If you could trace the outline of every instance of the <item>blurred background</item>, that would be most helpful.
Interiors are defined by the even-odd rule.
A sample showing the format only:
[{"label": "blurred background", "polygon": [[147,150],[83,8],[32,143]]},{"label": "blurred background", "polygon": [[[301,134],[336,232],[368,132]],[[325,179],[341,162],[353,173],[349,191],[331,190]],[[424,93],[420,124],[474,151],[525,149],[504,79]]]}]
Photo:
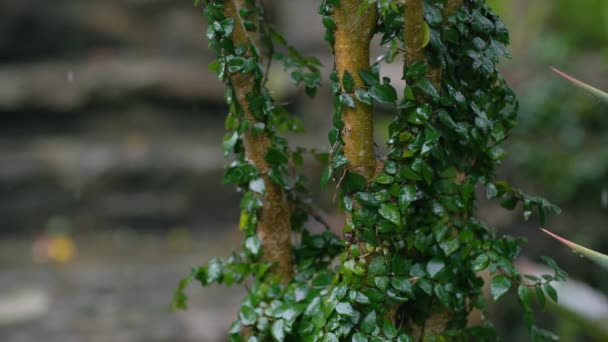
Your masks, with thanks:
[{"label": "blurred background", "polygon": [[[204,35],[206,24],[191,1],[147,0],[0,0],[0,341],[223,341],[243,289],[190,286],[190,310],[171,314],[167,310],[178,279],[214,255],[225,256],[241,242],[237,227],[239,196],[232,187],[220,185],[225,160],[221,150],[225,112],[222,86],[206,65],[213,60]],[[513,59],[503,61],[501,69],[521,100],[520,122],[506,147],[510,154],[499,171],[500,176],[530,193],[545,196],[563,208],[563,214],[548,220],[549,229],[596,250],[608,252],[608,122],[608,107],[551,73],[550,64],[606,91],[608,85],[608,0],[490,0],[511,30]],[[524,223],[519,212],[504,212],[495,202],[480,203],[480,218],[506,234],[522,235],[529,240],[520,267],[536,273],[538,256],[551,255],[572,277],[559,288],[561,305],[551,305],[538,316],[544,327],[553,329],[566,341],[608,341],[608,274],[539,232],[534,218]],[[316,9],[319,1],[266,0],[272,20],[282,29],[288,39],[305,53],[319,57],[327,68],[332,64]],[[277,97],[302,118],[307,134],[289,138],[296,144],[324,149],[331,110],[329,92],[321,90],[315,100],[308,100],[277,67],[269,82]],[[528,340],[516,301],[504,299],[490,310],[504,340]],[[331,189],[314,193],[332,222]],[[320,165],[310,160],[306,167],[313,189],[317,188]],[[387,126],[391,116],[379,110],[378,130]],[[382,73],[400,78],[400,66],[387,66]]]}]

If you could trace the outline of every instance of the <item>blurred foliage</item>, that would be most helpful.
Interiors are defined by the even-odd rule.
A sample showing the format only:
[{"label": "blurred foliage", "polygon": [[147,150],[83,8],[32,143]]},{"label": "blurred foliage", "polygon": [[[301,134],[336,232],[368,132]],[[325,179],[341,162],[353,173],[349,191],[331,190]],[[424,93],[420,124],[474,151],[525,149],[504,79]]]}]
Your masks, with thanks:
[{"label": "blurred foliage", "polygon": [[517,1],[491,0],[491,4],[505,19],[512,29],[514,61],[509,64],[507,74],[515,74],[524,79],[516,89],[521,105],[519,125],[512,133],[514,138],[510,140],[509,149],[510,158],[517,168],[534,184],[540,185],[547,196],[560,203],[599,202],[608,186],[605,180],[608,175],[608,149],[604,148],[608,135],[608,122],[605,118],[607,108],[595,98],[565,82],[548,69],[552,64],[573,75],[585,75],[584,80],[605,89],[602,76],[608,69],[608,63],[602,62],[607,54],[608,30],[608,1],[602,0]]}]

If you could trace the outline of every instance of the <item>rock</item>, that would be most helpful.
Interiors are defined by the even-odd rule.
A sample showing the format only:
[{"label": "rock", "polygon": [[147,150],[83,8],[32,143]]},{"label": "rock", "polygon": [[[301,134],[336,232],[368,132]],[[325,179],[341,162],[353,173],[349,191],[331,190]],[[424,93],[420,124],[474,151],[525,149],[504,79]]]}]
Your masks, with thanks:
[{"label": "rock", "polygon": [[35,288],[22,288],[0,292],[0,326],[17,324],[32,321],[42,317],[49,312],[50,304],[50,299],[48,294],[43,290]]}]

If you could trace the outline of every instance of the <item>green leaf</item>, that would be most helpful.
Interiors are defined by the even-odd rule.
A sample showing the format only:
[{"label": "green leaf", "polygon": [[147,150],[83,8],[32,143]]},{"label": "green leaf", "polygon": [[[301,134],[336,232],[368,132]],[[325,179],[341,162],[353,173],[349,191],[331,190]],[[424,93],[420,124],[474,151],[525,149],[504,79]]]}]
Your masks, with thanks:
[{"label": "green leaf", "polygon": [[434,174],[434,170],[432,169],[430,165],[425,162],[422,165],[422,173],[423,177],[428,184],[431,184],[433,179]]},{"label": "green leaf", "polygon": [[608,269],[608,255],[603,254],[574,243],[555,234],[548,231],[548,230],[541,228],[542,231],[564,244],[569,247],[573,250],[588,258],[603,268]]},{"label": "green leaf", "polygon": [[413,338],[410,336],[406,334],[402,334],[398,336],[397,341],[398,342],[414,342]]},{"label": "green leaf", "polygon": [[246,305],[242,305],[239,314],[239,319],[243,325],[250,326],[254,324],[258,317],[258,316],[253,307]]},{"label": "green leaf", "polygon": [[377,74],[369,70],[359,70],[359,74],[362,79],[366,85],[370,87],[379,83],[379,78]]},{"label": "green leaf", "polygon": [[376,100],[380,102],[392,104],[396,102],[397,98],[397,94],[395,89],[391,86],[387,84],[377,84],[372,86],[369,90],[369,96]]},{"label": "green leaf", "polygon": [[323,342],[339,342],[339,340],[335,333],[328,333],[324,335]]},{"label": "green leaf", "polygon": [[334,22],[332,17],[330,16],[324,16],[322,19],[322,23],[325,28],[329,30],[335,30],[336,28],[335,22]]},{"label": "green leaf", "polygon": [[440,247],[446,256],[448,256],[455,252],[459,248],[460,244],[458,239],[449,239],[440,243]]},{"label": "green leaf", "polygon": [[506,276],[502,275],[498,275],[493,278],[490,285],[490,290],[493,300],[496,301],[502,296],[509,290],[511,286],[511,282]]},{"label": "green leaf", "polygon": [[328,165],[329,166],[325,167],[322,174],[320,184],[321,182],[321,187],[323,187],[328,183],[332,176],[332,167]]},{"label": "green leaf", "polygon": [[340,101],[341,104],[347,107],[354,108],[356,107],[354,99],[353,100],[352,96],[347,93],[341,93],[339,97]]},{"label": "green leaf", "polygon": [[384,293],[388,288],[389,284],[389,280],[388,277],[383,276],[379,276],[374,278],[374,284],[378,289]]},{"label": "green leaf", "polygon": [[357,201],[364,205],[375,207],[379,207],[380,203],[372,193],[366,192],[360,192],[356,193],[355,197]]},{"label": "green leaf", "polygon": [[187,302],[188,298],[186,294],[185,295],[185,290],[194,278],[195,270],[193,272],[189,275],[180,280],[179,284],[177,288],[174,293],[172,301],[170,308],[171,311],[180,310],[187,310]]},{"label": "green leaf", "polygon": [[445,265],[444,261],[443,261],[439,259],[433,259],[428,262],[426,267],[427,271],[431,278],[434,278],[440,271],[444,269]]},{"label": "green leaf", "polygon": [[352,337],[352,342],[368,342],[368,340],[366,336],[359,332],[356,332]]},{"label": "green leaf", "polygon": [[519,199],[515,197],[511,197],[501,202],[500,205],[504,208],[508,210],[514,210],[517,205],[519,201]]},{"label": "green leaf", "polygon": [[397,336],[398,332],[395,326],[387,319],[385,319],[383,325],[383,329],[384,333],[387,338],[391,339]]},{"label": "green leaf", "polygon": [[361,323],[361,329],[363,333],[368,333],[366,334],[372,333],[375,329],[377,325],[377,319],[376,312],[372,310],[366,315]]},{"label": "green leaf", "polygon": [[378,210],[379,214],[390,222],[400,227],[401,225],[401,215],[399,211],[398,207],[393,204],[389,203],[384,203],[380,205],[380,209]]},{"label": "green leaf", "polygon": [[373,179],[373,182],[381,184],[389,184],[393,182],[394,180],[394,178],[390,175],[384,172],[380,174]]},{"label": "green leaf", "polygon": [[423,91],[427,94],[434,98],[438,98],[439,94],[437,90],[432,83],[429,78],[425,77],[421,77],[418,81],[417,86]]},{"label": "green leaf", "polygon": [[530,306],[530,292],[528,287],[523,285],[519,285],[517,291],[519,297],[522,304],[525,308],[529,308]]},{"label": "green leaf", "polygon": [[285,163],[289,160],[289,156],[284,152],[277,148],[273,147],[270,147],[265,155],[265,159],[270,165],[275,166],[280,165]]},{"label": "green leaf", "polygon": [[370,262],[368,270],[371,275],[382,275],[386,274],[387,268],[385,260],[383,256],[378,255]]},{"label": "green leaf", "polygon": [[342,80],[344,89],[348,92],[349,92],[353,90],[355,86],[355,82],[353,76],[347,71],[349,70],[345,70],[343,75],[343,79]]},{"label": "green leaf", "polygon": [[353,308],[351,304],[347,302],[341,302],[336,305],[335,309],[338,314],[344,316],[351,317],[355,316],[356,312]]},{"label": "green leaf", "polygon": [[551,67],[551,69],[559,75],[563,77],[575,85],[585,90],[598,98],[603,102],[608,103],[608,93],[604,92],[581,81],[572,77],[565,73],[555,68]]},{"label": "green leaf", "polygon": [[347,193],[351,193],[357,191],[361,191],[365,189],[367,182],[364,177],[356,173],[352,172],[347,172],[342,183],[342,190]]},{"label": "green leaf", "polygon": [[411,295],[413,294],[413,285],[408,278],[404,277],[396,277],[391,280],[391,284],[393,288],[394,288],[401,292]]},{"label": "green leaf", "polygon": [[556,290],[548,283],[547,282],[544,286],[544,289],[547,294],[556,304],[558,301],[558,295]]},{"label": "green leaf", "polygon": [[538,284],[535,286],[535,290],[537,301],[538,301],[541,308],[544,308],[545,306],[546,300],[545,295],[542,289],[540,284]]},{"label": "green leaf", "polygon": [[361,89],[356,89],[354,93],[356,98],[363,103],[367,104],[368,105],[372,105],[372,101],[367,90]]},{"label": "green leaf", "polygon": [[416,200],[416,192],[417,194],[416,188],[412,185],[405,185],[400,189],[399,198],[399,206],[402,211],[403,211],[408,208],[410,204]]},{"label": "green leaf", "polygon": [[480,254],[472,263],[472,268],[474,272],[479,272],[487,268],[490,262],[490,259],[487,254]]},{"label": "green leaf", "polygon": [[423,32],[423,37],[422,44],[419,49],[419,50],[425,48],[428,44],[430,41],[430,29],[428,25],[424,20],[423,22],[423,28],[422,26]]},{"label": "green leaf", "polygon": [[280,342],[284,341],[285,337],[286,324],[285,320],[281,319],[279,319],[273,323],[271,329],[271,333],[273,337],[275,340]]},{"label": "green leaf", "polygon": [[258,178],[251,181],[250,180],[249,187],[250,189],[255,192],[262,194],[265,192],[265,184],[263,179],[262,178]]},{"label": "green leaf", "polygon": [[450,297],[446,290],[445,289],[441,284],[437,284],[434,288],[434,291],[435,295],[440,301],[444,306],[449,307],[450,305]]},{"label": "green leaf", "polygon": [[252,256],[257,257],[260,255],[261,247],[261,240],[256,236],[249,236],[245,241],[245,247],[246,249]]}]

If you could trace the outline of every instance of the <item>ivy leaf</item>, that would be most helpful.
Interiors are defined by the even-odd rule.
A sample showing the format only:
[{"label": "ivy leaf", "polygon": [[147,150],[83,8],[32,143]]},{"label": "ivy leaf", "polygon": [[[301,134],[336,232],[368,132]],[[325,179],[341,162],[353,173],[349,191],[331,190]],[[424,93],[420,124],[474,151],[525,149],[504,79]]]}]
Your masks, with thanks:
[{"label": "ivy leaf", "polygon": [[474,272],[479,272],[487,268],[490,262],[490,257],[486,254],[480,254],[478,257],[473,260],[472,264],[472,268]]},{"label": "ivy leaf", "polygon": [[440,271],[444,269],[445,265],[444,261],[437,259],[431,259],[427,264],[427,271],[431,278],[434,278]]},{"label": "ivy leaf", "polygon": [[416,200],[416,188],[412,185],[406,185],[400,189],[399,198],[399,206],[402,211],[403,211],[408,208],[410,204]]},{"label": "ivy leaf", "polygon": [[265,184],[263,179],[262,178],[258,178],[254,180],[252,180],[249,184],[249,188],[253,191],[262,194],[265,192]]},{"label": "ivy leaf", "polygon": [[384,172],[380,174],[373,179],[373,182],[381,184],[389,184],[393,182],[393,177],[388,174]]},{"label": "ivy leaf", "polygon": [[401,292],[411,295],[413,294],[413,286],[409,279],[405,277],[396,277],[391,280],[391,285],[396,289]]},{"label": "ivy leaf", "polygon": [[233,150],[235,146],[238,141],[238,135],[237,131],[232,133],[234,134],[228,135],[224,138],[223,146],[224,150],[224,155],[226,156],[233,151]]},{"label": "ivy leaf", "polygon": [[423,91],[427,94],[434,98],[438,98],[439,94],[437,90],[432,83],[429,78],[425,77],[421,77],[418,81],[417,86]]},{"label": "ivy leaf", "polygon": [[380,203],[372,193],[366,192],[360,192],[356,193],[355,197],[361,204],[370,206],[375,207],[379,207]]},{"label": "ivy leaf", "polygon": [[401,225],[401,215],[399,211],[398,207],[393,204],[389,203],[384,203],[380,205],[379,214],[390,222],[400,227]]},{"label": "ivy leaf", "polygon": [[437,297],[443,305],[449,308],[450,306],[450,299],[449,295],[445,289],[441,284],[439,284],[434,287],[434,292]]},{"label": "ivy leaf", "polygon": [[361,329],[363,333],[368,333],[366,334],[372,333],[375,329],[377,325],[377,319],[376,312],[373,310],[366,315],[361,323]]},{"label": "ivy leaf", "polygon": [[272,166],[276,166],[287,163],[289,159],[289,155],[279,149],[274,147],[270,147],[272,148],[269,148],[265,156],[265,160]]},{"label": "ivy leaf", "polygon": [[397,336],[398,332],[395,326],[387,319],[385,319],[383,325],[383,329],[384,333],[387,338],[391,339]]},{"label": "ivy leaf", "polygon": [[446,256],[448,256],[455,252],[459,248],[460,244],[458,239],[449,239],[445,241],[441,243],[440,242],[440,247]]},{"label": "ivy leaf", "polygon": [[273,323],[271,330],[271,333],[275,340],[280,342],[284,341],[285,337],[286,324],[285,320],[281,319],[279,319]]},{"label": "ivy leaf", "polygon": [[490,285],[490,291],[492,295],[493,300],[496,301],[502,296],[509,290],[511,286],[511,282],[508,278],[503,275],[498,275],[493,278]]},{"label": "ivy leaf", "polygon": [[239,314],[239,319],[243,325],[250,326],[254,324],[258,317],[257,313],[256,313],[254,308],[248,305],[242,305]]},{"label": "ivy leaf", "polygon": [[260,255],[261,247],[261,240],[256,236],[249,236],[245,241],[245,247],[246,249],[252,256],[257,257]]},{"label": "ivy leaf", "polygon": [[387,269],[386,263],[384,257],[379,255],[380,256],[377,256],[370,262],[368,270],[370,274],[375,275],[383,275],[386,273]]},{"label": "ivy leaf", "polygon": [[368,342],[368,340],[366,336],[359,332],[356,332],[352,337],[352,342]]},{"label": "ivy leaf", "polygon": [[339,342],[339,340],[335,333],[326,333],[324,337],[323,342]]},{"label": "ivy leaf", "polygon": [[537,300],[539,303],[540,307],[544,309],[546,301],[545,295],[542,289],[540,284],[537,284],[535,287],[535,291]]},{"label": "ivy leaf", "polygon": [[345,70],[343,75],[343,79],[342,80],[344,89],[348,92],[352,91],[355,86],[355,82],[353,76],[347,71],[349,70]]},{"label": "ivy leaf", "polygon": [[411,336],[410,336],[406,334],[402,334],[398,336],[397,341],[398,342],[414,342],[414,341]]},{"label": "ivy leaf", "polygon": [[354,93],[356,98],[363,103],[368,105],[372,105],[372,101],[370,96],[369,95],[368,91],[367,91],[363,89],[356,89]]},{"label": "ivy leaf", "polygon": [[361,191],[366,188],[367,182],[364,177],[356,173],[352,172],[347,172],[344,178],[342,185],[342,189],[347,193],[351,193],[357,191]]},{"label": "ivy leaf", "polygon": [[529,289],[528,287],[523,285],[519,285],[517,290],[518,296],[519,297],[522,304],[527,311],[530,307],[530,294]]},{"label": "ivy leaf", "polygon": [[397,95],[396,91],[393,87],[388,84],[374,84],[369,90],[369,96],[376,100],[380,102],[386,103],[393,104],[397,101]]},{"label": "ivy leaf", "polygon": [[544,286],[544,289],[547,294],[556,304],[558,301],[558,295],[556,290],[548,283],[547,282]]},{"label": "ivy leaf", "polygon": [[338,314],[344,316],[351,317],[355,316],[356,312],[350,303],[346,302],[341,302],[336,305],[335,309]]},{"label": "ivy leaf", "polygon": [[375,85],[379,83],[379,78],[377,74],[369,70],[360,70],[358,73],[366,85],[370,87]]},{"label": "ivy leaf", "polygon": [[343,105],[347,107],[354,108],[356,107],[355,102],[351,95],[350,95],[347,93],[341,93],[339,97],[340,103]]}]

